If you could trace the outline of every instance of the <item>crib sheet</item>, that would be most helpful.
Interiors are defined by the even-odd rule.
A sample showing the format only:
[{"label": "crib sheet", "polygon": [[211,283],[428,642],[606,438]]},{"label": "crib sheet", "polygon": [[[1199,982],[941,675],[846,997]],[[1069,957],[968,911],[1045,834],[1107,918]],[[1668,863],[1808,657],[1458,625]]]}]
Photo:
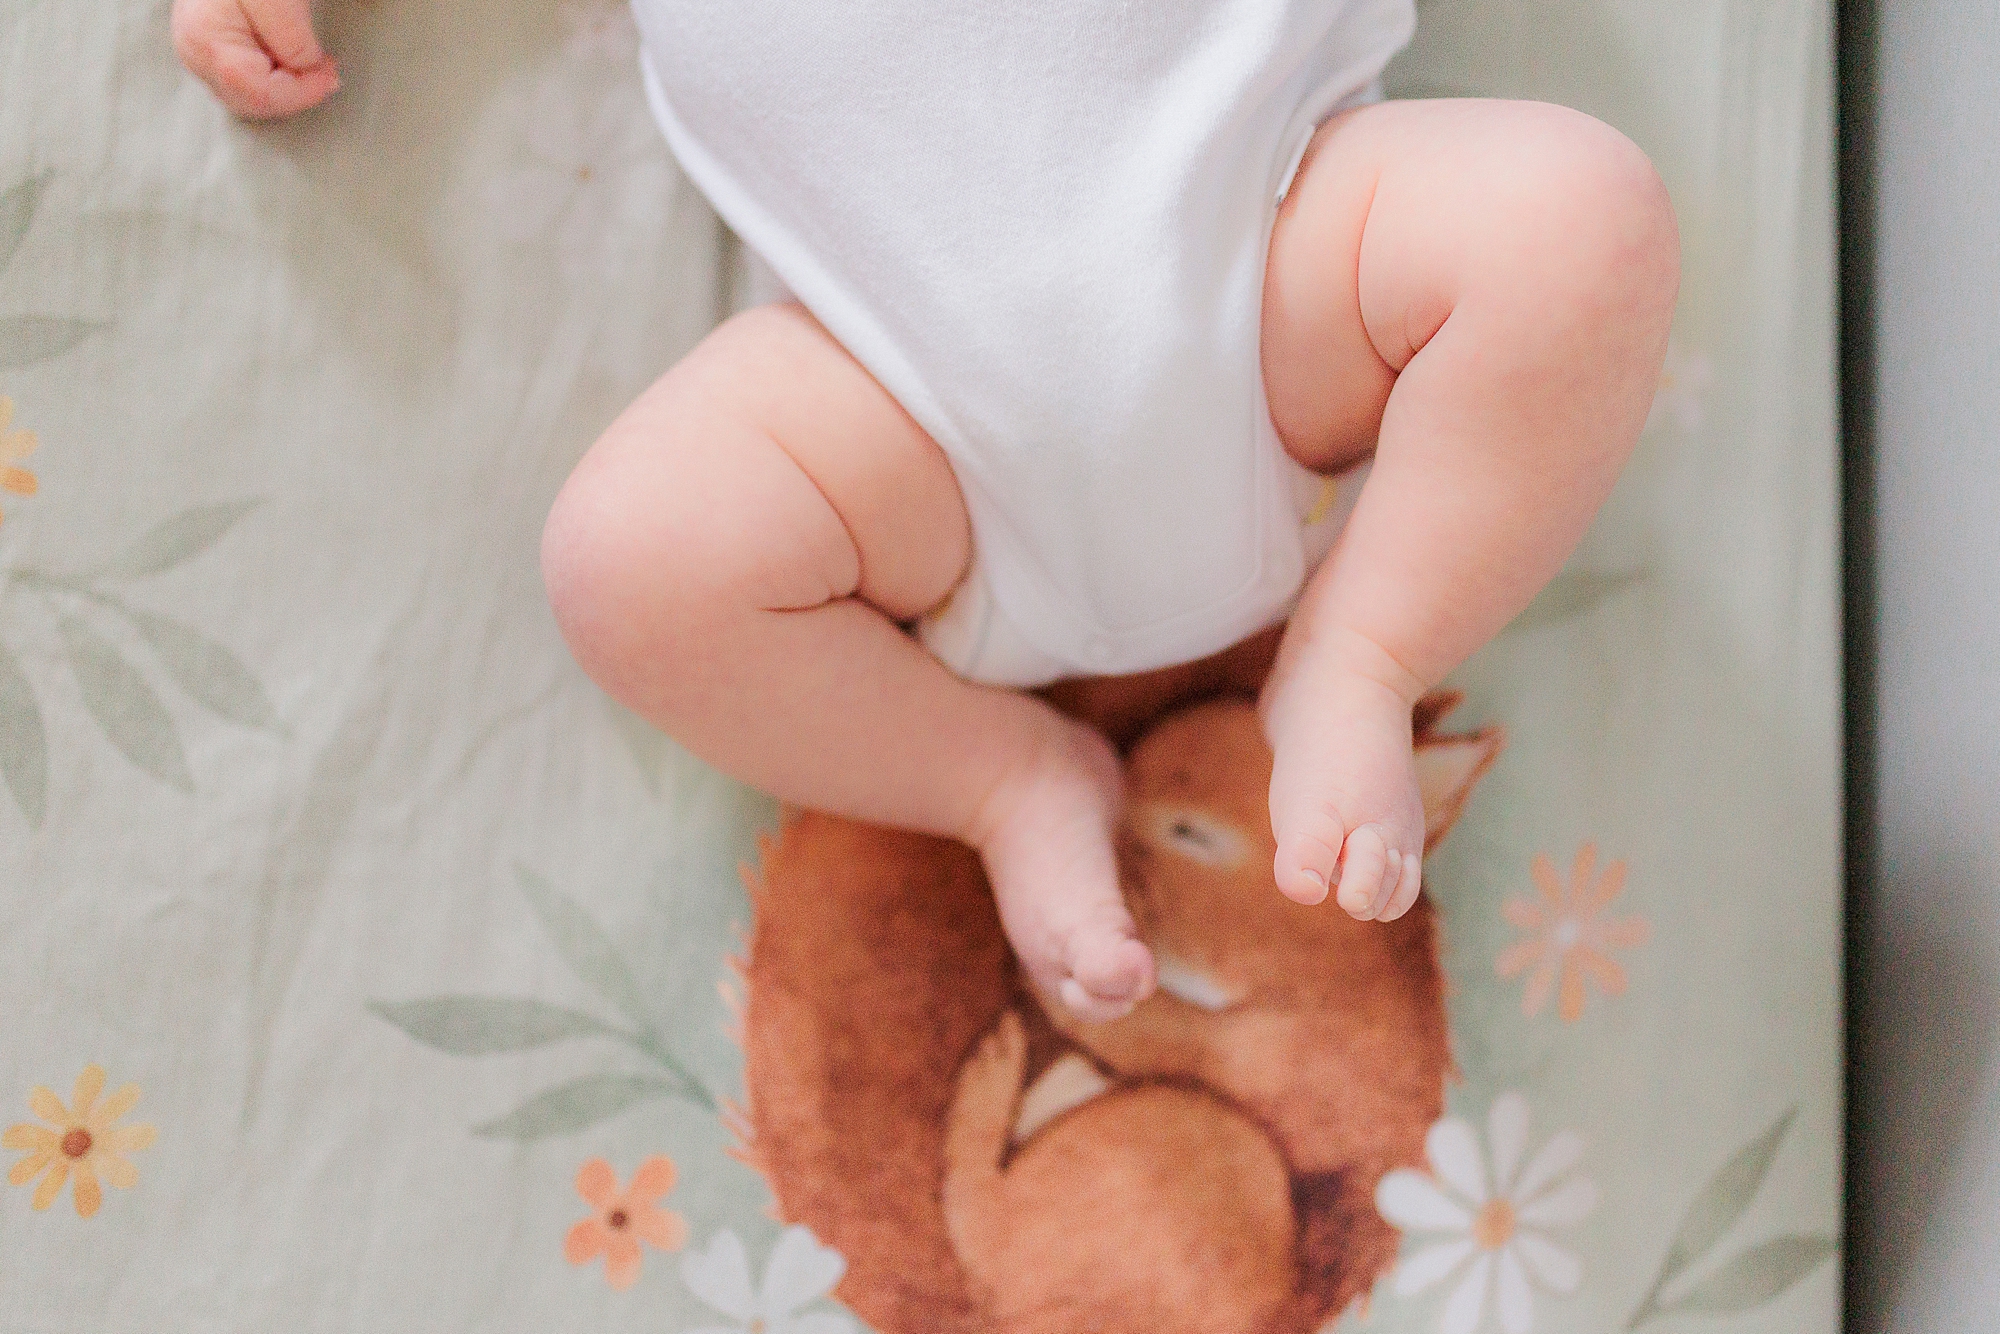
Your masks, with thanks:
[{"label": "crib sheet", "polygon": [[[1830,5],[1806,0],[1428,0],[1393,93],[1540,97],[1580,106],[1631,133],[1664,171],[1683,224],[1688,275],[1656,407],[1633,466],[1568,571],[1424,716],[1434,831],[1422,928],[1308,958],[1301,973],[1361,982],[1260,991],[1297,937],[1226,912],[1174,945],[1173,987],[1147,1030],[1061,1034],[1013,988],[968,863],[942,848],[778,813],[607,703],[570,662],[542,600],[535,560],[540,518],[570,465],[609,418],[728,309],[739,287],[730,241],[668,160],[642,104],[629,19],[612,3],[347,0],[321,15],[347,86],[328,108],[276,128],[233,124],[172,61],[163,0],[10,0],[0,10],[0,1139],[0,1330],[88,1331],[1051,1330],[1123,1331],[1137,1316],[1083,1316],[1094,1293],[1191,1286],[1143,1329],[1282,1329],[1810,1332],[1836,1329],[1840,1140],[1840,778]],[[1215,851],[1257,837],[1210,804],[1144,806],[1166,921],[1235,872]],[[1234,705],[1153,702],[1119,716],[1229,784]],[[1241,1263],[1187,1271],[1217,1234],[1268,1239]]]}]

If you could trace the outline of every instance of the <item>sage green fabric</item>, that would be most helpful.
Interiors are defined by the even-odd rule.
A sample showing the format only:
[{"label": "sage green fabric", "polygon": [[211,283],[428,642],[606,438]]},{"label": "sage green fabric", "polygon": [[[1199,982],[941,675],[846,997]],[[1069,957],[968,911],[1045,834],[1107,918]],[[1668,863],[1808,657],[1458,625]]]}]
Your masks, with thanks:
[{"label": "sage green fabric", "polygon": [[[737,871],[776,812],[612,707],[570,662],[544,605],[535,562],[541,517],[567,470],[607,421],[732,304],[732,247],[670,162],[642,106],[629,21],[611,4],[334,0],[321,16],[346,86],[328,107],[277,128],[232,123],[171,57],[165,0],[3,0],[0,37],[0,465],[0,905],[0,1115],[14,1184],[0,1188],[0,1327],[13,1332],[514,1330],[838,1329],[831,1255],[778,1224],[720,1109],[742,1093],[725,992],[748,913]],[[1578,1268],[1573,1293],[1535,1281],[1531,1328],[1830,1332],[1836,1327],[1840,1141],[1839,698],[1829,4],[1812,0],[1430,0],[1394,93],[1539,97],[1583,107],[1632,134],[1666,174],[1683,224],[1688,276],[1661,398],[1632,468],[1566,575],[1458,677],[1464,723],[1505,725],[1508,749],[1426,871],[1443,919],[1457,1065],[1435,1169],[1446,1184],[1525,1108],[1529,1154],[1551,1144],[1566,1200],[1542,1231]],[[1455,1275],[1414,1292],[1420,1252],[1471,1233],[1451,1221],[1413,1232],[1358,1328],[1503,1328],[1501,1296]],[[632,1285],[621,1289],[583,1226],[615,1195],[655,1221]],[[676,1169],[665,1192],[621,1193],[653,1158]],[[1382,1198],[1391,1213],[1437,1187],[1412,1177]]]}]

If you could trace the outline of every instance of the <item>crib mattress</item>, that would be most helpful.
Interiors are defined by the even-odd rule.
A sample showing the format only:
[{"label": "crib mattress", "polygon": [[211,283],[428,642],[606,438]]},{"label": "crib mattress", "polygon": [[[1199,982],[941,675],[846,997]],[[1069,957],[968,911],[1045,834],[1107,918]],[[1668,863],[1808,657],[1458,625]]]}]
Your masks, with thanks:
[{"label": "crib mattress", "polygon": [[1423,910],[1399,931],[1330,936],[1243,880],[1258,779],[1241,712],[1256,649],[1170,690],[1070,691],[1146,756],[1202,755],[1203,789],[1147,788],[1136,826],[1172,985],[1138,1025],[1065,1032],[1018,990],[969,858],[948,846],[777,812],[607,703],[569,661],[541,597],[535,549],[545,507],[594,433],[737,299],[735,248],[668,160],[643,106],[630,22],[616,6],[380,0],[322,16],[347,87],[327,108],[276,128],[235,125],[173,63],[161,3],[18,0],[0,18],[0,730],[0,1310],[7,1331],[751,1330],[1310,1329],[1834,1331],[1841,1152],[1840,706],[1830,4],[1816,0],[1432,0],[1391,93],[1538,97],[1580,106],[1629,132],[1659,163],[1682,219],[1688,275],[1657,403],[1632,467],[1568,570],[1422,717],[1434,837]]}]

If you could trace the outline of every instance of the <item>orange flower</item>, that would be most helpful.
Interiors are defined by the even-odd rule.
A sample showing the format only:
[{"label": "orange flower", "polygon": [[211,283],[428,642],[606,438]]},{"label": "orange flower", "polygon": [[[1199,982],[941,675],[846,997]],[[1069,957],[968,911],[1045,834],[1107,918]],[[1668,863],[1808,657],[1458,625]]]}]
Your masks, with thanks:
[{"label": "orange flower", "polygon": [[49,1208],[69,1178],[75,1176],[74,1203],[78,1215],[87,1219],[99,1209],[102,1198],[99,1177],[122,1189],[136,1185],[137,1170],[123,1155],[143,1149],[153,1143],[156,1133],[152,1125],[115,1126],[115,1122],[131,1110],[141,1096],[137,1084],[126,1084],[101,1103],[96,1102],[106,1080],[102,1067],[91,1063],[79,1074],[69,1109],[46,1087],[36,1087],[30,1094],[30,1107],[48,1126],[18,1122],[0,1135],[0,1147],[27,1152],[9,1172],[9,1182],[20,1187],[47,1171],[31,1200],[36,1210]]},{"label": "orange flower", "polygon": [[576,1177],[576,1191],[596,1212],[575,1224],[566,1235],[564,1253],[572,1265],[585,1265],[600,1255],[607,1255],[606,1278],[612,1288],[623,1291],[636,1283],[641,1267],[641,1241],[663,1251],[675,1251],[686,1243],[689,1228],[679,1215],[657,1207],[655,1202],[671,1190],[678,1176],[671,1159],[656,1155],[641,1164],[626,1191],[619,1192],[614,1170],[603,1158],[586,1161]]},{"label": "orange flower", "polygon": [[1532,862],[1532,875],[1540,892],[1539,899],[1511,898],[1502,909],[1510,923],[1532,934],[1501,953],[1495,967],[1503,980],[1531,972],[1523,996],[1523,1014],[1531,1018],[1539,1013],[1560,977],[1559,1014],[1565,1022],[1575,1022],[1584,1011],[1586,975],[1606,997],[1623,994],[1628,983],[1624,968],[1610,956],[1609,950],[1634,948],[1645,943],[1650,930],[1643,918],[1601,919],[1601,911],[1623,890],[1627,867],[1621,860],[1609,864],[1601,877],[1594,877],[1596,847],[1588,842],[1578,852],[1569,886],[1565,889],[1549,856],[1538,854]]},{"label": "orange flower", "polygon": [[34,452],[39,443],[33,431],[8,429],[13,415],[13,402],[5,396],[0,396],[0,488],[24,497],[34,495],[39,487],[35,473],[16,465]]}]

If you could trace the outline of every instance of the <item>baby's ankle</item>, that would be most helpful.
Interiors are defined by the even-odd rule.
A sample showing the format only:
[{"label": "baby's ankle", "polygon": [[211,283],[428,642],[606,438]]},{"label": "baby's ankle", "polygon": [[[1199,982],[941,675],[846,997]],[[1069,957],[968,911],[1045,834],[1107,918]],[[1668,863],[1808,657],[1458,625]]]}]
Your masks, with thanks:
[{"label": "baby's ankle", "polygon": [[1114,814],[1122,784],[1116,753],[1099,732],[1052,713],[1025,731],[1013,753],[999,765],[995,776],[973,807],[959,838],[982,853],[1015,833],[1024,812],[1039,805],[1051,786],[1075,788],[1079,798],[1104,805],[1108,816]]},{"label": "baby's ankle", "polygon": [[1324,631],[1311,647],[1307,669],[1314,679],[1324,681],[1327,689],[1341,691],[1352,690],[1385,695],[1406,710],[1412,709],[1430,688],[1430,683],[1375,638],[1352,627],[1336,626]]},{"label": "baby's ankle", "polygon": [[1399,717],[1407,724],[1415,704],[1429,686],[1387,651],[1359,632],[1340,629],[1316,637],[1273,674],[1259,700],[1259,714],[1265,735],[1273,750],[1281,753],[1296,745],[1316,746],[1324,743],[1326,728],[1342,719]]}]

